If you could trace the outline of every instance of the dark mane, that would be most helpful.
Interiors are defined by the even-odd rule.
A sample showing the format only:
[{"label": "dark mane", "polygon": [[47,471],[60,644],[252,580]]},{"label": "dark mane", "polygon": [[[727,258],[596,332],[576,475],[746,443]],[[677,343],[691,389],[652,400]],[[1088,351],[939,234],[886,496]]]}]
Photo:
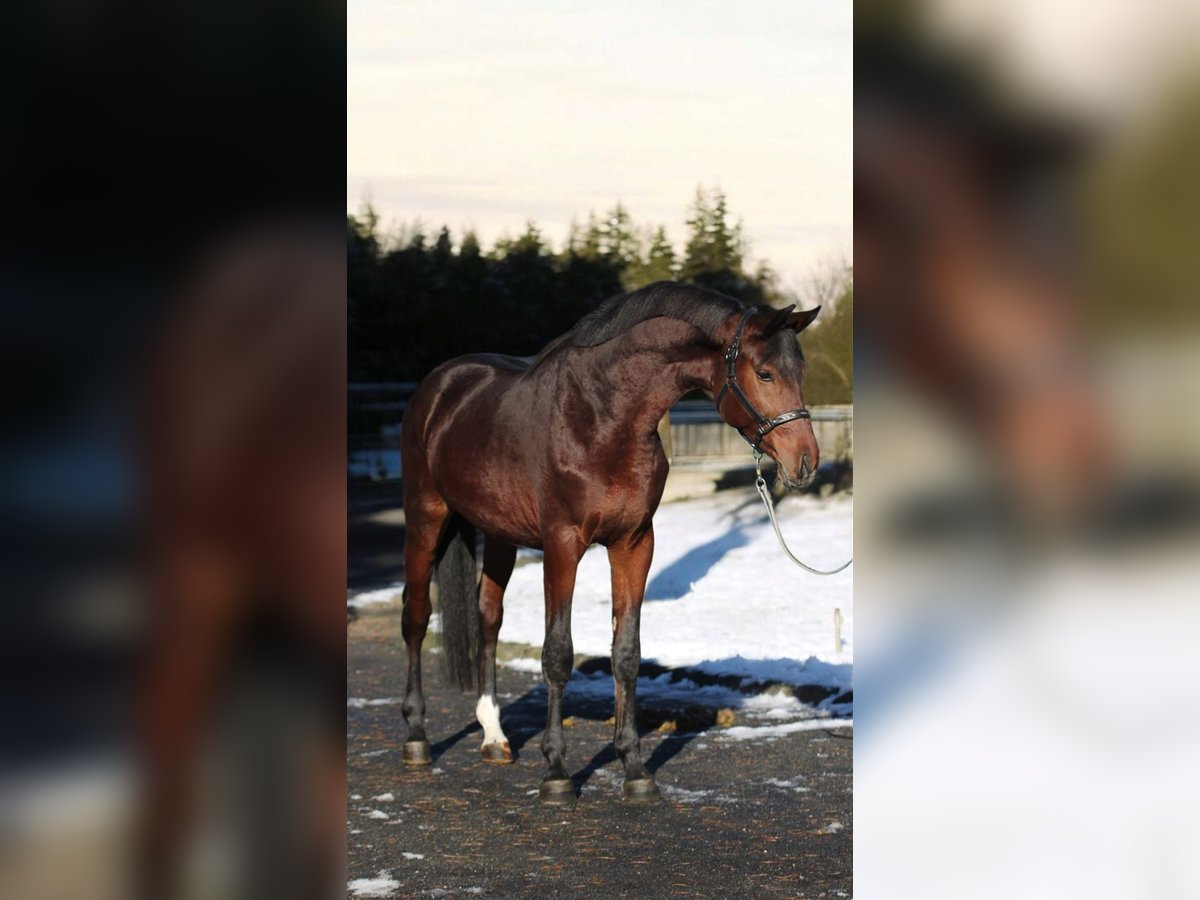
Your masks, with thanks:
[{"label": "dark mane", "polygon": [[563,346],[589,347],[599,345],[620,335],[642,322],[655,317],[670,317],[687,322],[712,339],[723,322],[744,308],[743,304],[731,297],[703,288],[664,281],[630,292],[613,296],[578,321],[572,329],[546,346],[535,360],[534,367],[553,351]]}]

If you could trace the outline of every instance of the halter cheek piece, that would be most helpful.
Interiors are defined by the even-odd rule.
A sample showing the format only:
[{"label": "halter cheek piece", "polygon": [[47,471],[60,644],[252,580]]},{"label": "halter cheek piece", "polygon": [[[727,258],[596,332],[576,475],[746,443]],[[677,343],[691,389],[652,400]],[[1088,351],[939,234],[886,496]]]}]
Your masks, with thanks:
[{"label": "halter cheek piece", "polygon": [[755,407],[738,383],[736,373],[736,363],[740,353],[742,337],[746,323],[756,311],[752,306],[743,312],[736,329],[731,343],[725,354],[726,366],[726,379],[716,398],[716,408],[719,414],[726,393],[732,393],[757,426],[752,440],[738,427],[738,431],[751,445],[755,452],[761,452],[760,445],[765,436],[780,425],[799,419],[811,419],[810,411],[802,408],[791,410],[769,419],[762,415]]}]

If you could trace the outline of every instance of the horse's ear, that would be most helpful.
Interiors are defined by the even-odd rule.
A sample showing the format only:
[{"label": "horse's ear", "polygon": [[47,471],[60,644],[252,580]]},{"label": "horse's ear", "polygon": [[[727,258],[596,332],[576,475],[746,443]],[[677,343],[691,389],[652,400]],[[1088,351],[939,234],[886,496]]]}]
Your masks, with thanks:
[{"label": "horse's ear", "polygon": [[763,329],[762,334],[764,338],[772,335],[788,324],[789,318],[794,308],[794,304],[776,312]]},{"label": "horse's ear", "polygon": [[820,305],[812,310],[798,311],[791,314],[788,319],[787,325],[794,329],[797,334],[805,330],[815,319],[821,308]]}]

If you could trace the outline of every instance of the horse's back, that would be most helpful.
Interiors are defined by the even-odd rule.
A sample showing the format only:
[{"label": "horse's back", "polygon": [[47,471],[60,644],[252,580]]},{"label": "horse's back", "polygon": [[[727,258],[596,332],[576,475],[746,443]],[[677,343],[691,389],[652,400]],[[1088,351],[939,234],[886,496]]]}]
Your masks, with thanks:
[{"label": "horse's back", "polygon": [[443,420],[454,417],[457,411],[480,402],[493,403],[498,399],[497,394],[508,389],[528,367],[528,362],[519,358],[500,354],[481,353],[457,357],[434,368],[418,385],[406,409],[405,420],[418,424],[434,419]]},{"label": "horse's back", "polygon": [[503,376],[519,376],[528,369],[529,362],[522,358],[496,353],[477,353],[454,358],[434,368],[418,386],[418,392],[430,390],[440,391],[464,379],[498,378],[502,380]]},{"label": "horse's back", "polygon": [[516,373],[524,373],[528,368],[532,359],[494,353],[480,353],[459,357],[449,363],[460,362],[488,367],[501,371]]}]

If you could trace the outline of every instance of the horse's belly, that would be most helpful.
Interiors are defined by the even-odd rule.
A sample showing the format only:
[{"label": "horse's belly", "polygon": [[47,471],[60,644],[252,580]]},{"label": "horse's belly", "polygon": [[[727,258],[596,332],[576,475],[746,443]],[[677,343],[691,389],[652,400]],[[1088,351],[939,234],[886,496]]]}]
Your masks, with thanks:
[{"label": "horse's belly", "polygon": [[535,523],[514,518],[508,515],[491,515],[488,510],[476,507],[473,515],[470,511],[461,513],[486,534],[511,544],[538,549],[542,549],[542,540]]},{"label": "horse's belly", "polygon": [[503,475],[480,468],[443,480],[438,489],[451,509],[465,518],[486,534],[517,545],[541,548],[541,539],[535,507],[530,501],[530,491],[513,474]]}]

